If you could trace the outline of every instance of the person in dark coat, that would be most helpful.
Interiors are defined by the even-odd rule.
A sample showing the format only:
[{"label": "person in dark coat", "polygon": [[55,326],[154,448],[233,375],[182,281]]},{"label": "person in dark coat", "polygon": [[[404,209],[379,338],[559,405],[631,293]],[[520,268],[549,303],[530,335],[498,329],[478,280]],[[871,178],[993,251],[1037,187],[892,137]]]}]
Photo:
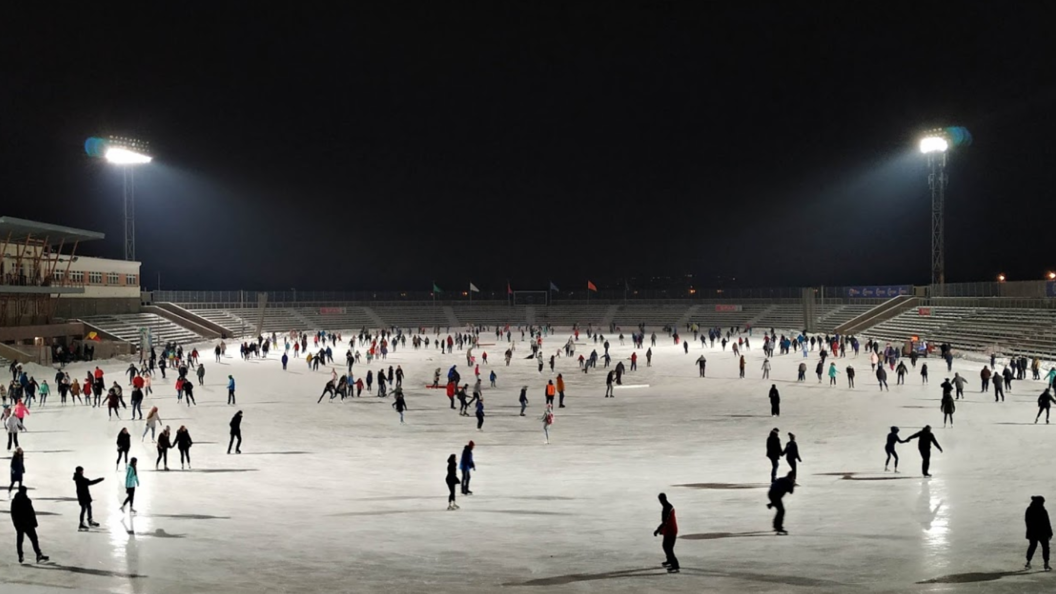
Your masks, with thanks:
[{"label": "person in dark coat", "polygon": [[474,441],[470,441],[463,449],[459,466],[462,472],[461,491],[463,495],[472,495],[473,493],[470,489],[471,471],[475,470],[475,465],[473,457],[473,450],[475,445]]},{"label": "person in dark coat", "polygon": [[[104,477],[92,480],[85,477],[83,473],[83,467],[77,466],[73,477],[76,487],[77,498],[81,509],[79,530],[86,531],[91,527],[97,527],[100,525],[94,522],[92,516],[92,498],[90,492],[89,487],[104,480]],[[87,514],[88,525],[85,524],[85,515]]]},{"label": "person in dark coat", "polygon": [[1044,392],[1038,397],[1038,404],[1039,410],[1035,420],[1035,425],[1038,421],[1043,411],[1046,417],[1046,423],[1049,424],[1050,407],[1052,403],[1056,401],[1051,394],[1047,387]]},{"label": "person in dark coat", "polygon": [[666,567],[669,573],[680,573],[680,567],[679,562],[674,552],[674,547],[676,543],[678,530],[677,521],[674,507],[669,502],[665,493],[659,493],[658,498],[662,506],[661,523],[654,532],[654,537],[663,534],[663,542],[662,546],[667,559],[661,564]]},{"label": "person in dark coat", "polygon": [[790,475],[795,476],[797,472],[797,463],[802,462],[798,449],[798,445],[795,441],[795,435],[789,431],[788,436],[789,441],[786,443],[784,452],[786,460],[791,468]]},{"label": "person in dark coat", "polygon": [[19,487],[23,486],[23,476],[25,472],[24,459],[24,454],[21,447],[17,447],[12,456],[10,464],[10,478],[11,480],[8,491],[9,495],[17,482]]},{"label": "person in dark coat", "polygon": [[880,391],[887,389],[889,392],[889,387],[887,383],[887,373],[882,364],[877,365],[876,375],[878,382]]},{"label": "person in dark coat", "polygon": [[768,495],[770,502],[767,506],[768,509],[776,508],[776,513],[773,522],[773,527],[776,533],[781,534],[787,534],[783,524],[785,514],[785,510],[782,499],[787,494],[792,494],[795,486],[795,474],[791,472],[785,476],[772,482]]},{"label": "person in dark coat", "polygon": [[117,437],[116,441],[118,454],[116,463],[115,464],[115,470],[117,470],[123,457],[127,468],[128,460],[128,453],[130,449],[130,435],[127,428],[122,428]]},{"label": "person in dark coat", "polygon": [[[26,486],[20,486],[11,504],[10,513],[13,524],[16,531],[16,545],[19,563],[23,563],[24,559],[23,549],[24,537],[28,536],[37,558],[38,563],[49,561],[49,556],[44,555],[40,548],[36,531],[37,523],[35,511],[32,503],[27,494]],[[1044,549],[1047,553],[1047,539]]]},{"label": "person in dark coat", "polygon": [[780,416],[780,397],[776,384],[772,384],[772,386],[769,392],[769,398],[771,405],[771,416]]},{"label": "person in dark coat", "polygon": [[766,447],[766,456],[772,462],[771,483],[776,479],[776,473],[779,465],[779,461],[783,453],[783,449],[779,437],[779,429],[774,427],[767,438]]},{"label": "person in dark coat", "polygon": [[952,391],[945,391],[941,401],[940,406],[944,416],[944,427],[946,427],[947,418],[948,419],[951,427],[953,426],[953,417],[955,410],[955,403],[952,395]]},{"label": "person in dark coat", "polygon": [[891,458],[894,457],[895,463],[894,468],[894,472],[898,473],[898,467],[899,459],[896,450],[896,444],[906,442],[898,437],[899,429],[897,426],[892,426],[886,440],[885,449],[887,456],[885,463],[885,471],[887,471]]},{"label": "person in dark coat", "polygon": [[457,458],[455,454],[451,454],[447,461],[447,475],[445,481],[449,491],[449,501],[448,510],[456,510],[461,508],[456,503],[455,487],[461,483],[457,474]]},{"label": "person in dark coat", "polygon": [[918,439],[918,449],[922,457],[922,472],[925,477],[930,477],[929,471],[930,465],[931,446],[935,445],[941,453],[943,451],[933,434],[929,424],[920,431],[908,437],[903,441],[908,442],[914,439]]},{"label": "person in dark coat", "polygon": [[181,425],[177,431],[174,443],[180,453],[181,469],[184,469],[184,460],[186,459],[187,468],[191,468],[191,458],[189,454],[189,451],[193,443],[192,439],[186,427]]},{"label": "person in dark coat", "polygon": [[1049,542],[1052,537],[1053,533],[1047,511],[1044,507],[1044,498],[1040,496],[1031,496],[1031,502],[1025,512],[1026,536],[1029,544],[1026,556],[1025,569],[1030,569],[1033,556],[1039,543],[1041,544],[1045,571],[1050,571],[1049,556]]},{"label": "person in dark coat", "polygon": [[168,471],[169,469],[167,465],[167,451],[173,447],[170,427],[166,426],[164,430],[158,436],[157,444],[158,457],[156,461],[156,470],[158,469],[158,465],[164,461],[164,470]]},{"label": "person in dark coat", "polygon": [[230,454],[232,446],[237,438],[236,453],[241,454],[240,448],[242,441],[241,433],[240,429],[243,415],[242,411],[238,411],[232,418],[229,424],[230,426],[230,439],[227,454]]}]

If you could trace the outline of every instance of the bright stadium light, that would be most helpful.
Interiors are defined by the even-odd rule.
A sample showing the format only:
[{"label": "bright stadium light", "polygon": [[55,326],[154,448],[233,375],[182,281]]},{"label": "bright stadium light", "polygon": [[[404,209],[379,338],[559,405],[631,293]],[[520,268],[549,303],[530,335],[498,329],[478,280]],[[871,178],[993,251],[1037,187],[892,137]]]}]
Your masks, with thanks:
[{"label": "bright stadium light", "polygon": [[920,151],[925,154],[936,152],[945,152],[949,147],[949,143],[945,138],[938,136],[927,136],[920,141]]},{"label": "bright stadium light", "polygon": [[134,166],[149,164],[152,160],[148,143],[134,138],[118,136],[110,136],[106,138],[92,137],[87,139],[84,146],[86,153],[90,156],[104,159],[107,163],[121,168],[123,179],[123,194],[125,210],[125,258],[129,261],[135,261],[134,175],[133,170]]},{"label": "bright stadium light", "polygon": [[1050,271],[1047,275],[1048,279],[1051,280],[1056,280],[1056,272],[1054,272]]},{"label": "bright stadium light", "polygon": [[999,274],[997,277],[998,282],[1000,282],[1002,283],[1006,281],[1006,276],[1003,274]]},{"label": "bright stadium light", "polygon": [[949,151],[952,147],[963,147],[972,144],[972,135],[964,127],[948,127],[928,131],[920,141],[919,149],[927,158],[930,171],[928,180],[932,198],[932,217],[931,284],[941,289],[945,281],[944,214],[945,193],[948,182],[946,168]]},{"label": "bright stadium light", "polygon": [[104,157],[107,161],[116,165],[131,165],[146,164],[152,162],[152,157],[132,150],[116,147],[111,147],[106,150]]}]

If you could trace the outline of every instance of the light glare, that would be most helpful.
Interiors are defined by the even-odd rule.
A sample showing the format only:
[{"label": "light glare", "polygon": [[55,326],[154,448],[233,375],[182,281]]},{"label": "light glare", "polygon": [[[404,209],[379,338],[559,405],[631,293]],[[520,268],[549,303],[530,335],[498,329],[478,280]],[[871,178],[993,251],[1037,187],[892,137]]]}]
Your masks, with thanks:
[{"label": "light glare", "polygon": [[920,149],[922,153],[945,152],[948,148],[948,141],[942,137],[934,136],[929,136],[921,140],[920,145]]},{"label": "light glare", "polygon": [[106,150],[105,157],[108,162],[118,165],[127,165],[146,164],[152,162],[152,157],[147,155],[123,148],[111,147]]}]

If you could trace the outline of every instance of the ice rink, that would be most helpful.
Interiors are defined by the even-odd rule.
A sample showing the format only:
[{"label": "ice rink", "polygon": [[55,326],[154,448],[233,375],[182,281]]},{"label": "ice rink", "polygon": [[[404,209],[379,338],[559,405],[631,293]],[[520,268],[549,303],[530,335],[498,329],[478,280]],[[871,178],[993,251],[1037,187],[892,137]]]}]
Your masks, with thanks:
[{"label": "ice rink", "polygon": [[[770,381],[761,380],[762,335],[756,330],[743,380],[733,354],[691,343],[688,355],[659,330],[652,366],[646,368],[644,350],[613,399],[604,399],[604,365],[584,376],[573,359],[556,360],[567,384],[566,408],[557,410],[549,445],[544,444],[541,420],[548,369],[540,374],[518,332],[512,366],[502,364],[506,344],[485,331],[480,338],[492,364],[482,367],[487,418],[481,433],[474,417],[458,417],[441,390],[425,389],[435,370],[457,364],[465,382],[474,383],[463,354],[401,348],[370,369],[402,365],[409,412],[402,427],[388,397],[316,403],[331,369],[312,372],[297,358],[284,373],[274,350],[266,360],[241,361],[234,345],[220,364],[214,363],[211,344],[202,349],[206,385],[196,391],[197,407],[177,405],[173,381],[157,379],[143,409],[156,405],[172,431],[185,424],[193,437],[193,470],[181,471],[177,450],[170,450],[170,472],[154,471],[156,452],[140,421],[108,420],[105,409],[59,404],[57,393],[28,417],[21,441],[43,549],[53,562],[17,564],[12,524],[0,519],[0,593],[49,592],[193,593],[366,592],[418,593],[645,592],[1025,592],[1050,587],[1056,577],[1036,570],[1024,572],[1024,511],[1032,494],[1054,500],[1056,425],[1033,424],[1041,381],[1015,382],[1003,405],[979,391],[979,363],[957,359],[953,368],[970,379],[966,400],[957,401],[956,427],[943,429],[939,401],[946,365],[932,358],[930,385],[922,386],[918,366],[901,387],[890,373],[891,392],[879,392],[867,357],[838,359],[838,387],[815,379],[816,351],[808,357],[807,383],[795,383],[800,353],[775,357]],[[803,460],[795,493],[786,498],[788,536],[774,536],[766,498],[770,469],[764,442],[773,426],[797,435]],[[893,424],[906,436],[931,423],[945,453],[934,452],[931,479],[923,479],[915,443],[901,445],[901,474],[883,472],[885,435]],[[114,470],[116,434],[129,426],[142,472],[134,520],[121,513],[124,471]],[[445,460],[471,440],[476,442],[472,497],[459,497],[460,511],[446,511]],[[657,494],[665,491],[678,512],[681,575],[663,571]],[[106,480],[92,488],[97,529],[80,534],[72,473],[77,465]],[[242,455],[227,455],[228,422],[236,409],[244,410]],[[103,362],[107,380],[127,383],[127,360]],[[774,382],[782,394],[782,416],[771,419],[767,391]],[[571,333],[561,330],[543,342],[547,357],[558,350]],[[611,335],[613,363],[632,354],[628,331],[626,347]],[[238,407],[225,405],[227,374],[237,380]],[[521,385],[530,386],[528,416],[520,418],[517,400]],[[850,363],[858,371],[857,388],[848,391],[844,369]],[[695,361],[703,353],[708,359],[708,377],[700,380]],[[603,348],[581,336],[576,355]],[[32,374],[53,384],[54,371],[33,367]],[[87,363],[69,366],[71,377],[84,378]],[[498,372],[498,388],[486,388],[489,370]],[[333,353],[341,374],[346,344]]]}]

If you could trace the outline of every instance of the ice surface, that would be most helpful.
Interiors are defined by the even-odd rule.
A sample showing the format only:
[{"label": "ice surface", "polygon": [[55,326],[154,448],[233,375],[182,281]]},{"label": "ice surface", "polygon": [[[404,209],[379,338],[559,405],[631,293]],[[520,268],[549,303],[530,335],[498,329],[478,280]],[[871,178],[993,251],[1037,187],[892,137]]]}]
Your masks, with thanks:
[{"label": "ice surface", "polygon": [[[206,387],[197,390],[198,407],[177,406],[172,380],[158,381],[144,408],[158,404],[164,423],[191,429],[194,471],[181,471],[173,449],[168,473],[154,471],[155,449],[140,440],[143,421],[107,421],[105,409],[59,404],[57,394],[30,415],[22,442],[42,545],[54,564],[17,566],[11,524],[2,519],[0,592],[104,591],[137,593],[406,592],[899,592],[911,591],[1036,592],[1054,576],[1021,572],[1025,549],[1023,513],[1031,495],[1051,495],[1056,426],[1033,425],[1041,382],[1016,382],[1003,405],[978,392],[978,363],[955,361],[955,370],[972,379],[967,400],[957,402],[956,429],[943,429],[938,397],[946,366],[932,359],[930,386],[920,386],[919,364],[905,384],[878,393],[866,356],[838,361],[839,387],[817,384],[810,355],[807,384],[794,383],[799,354],[776,357],[771,374],[783,397],[781,418],[769,417],[768,382],[760,380],[762,338],[757,331],[748,357],[748,379],[738,380],[735,356],[708,348],[708,379],[697,378],[698,341],[685,353],[662,334],[650,369],[639,350],[639,371],[629,373],[614,399],[604,399],[604,369],[583,376],[572,359],[557,359],[567,383],[567,408],[558,410],[549,445],[544,445],[540,419],[549,369],[540,376],[522,341],[510,368],[503,365],[504,344],[483,347],[499,377],[497,389],[485,389],[487,417],[483,432],[450,409],[442,391],[424,389],[436,367],[455,365],[470,379],[463,354],[400,348],[382,364],[404,366],[408,424],[400,426],[390,401],[368,396],[350,401],[315,404],[330,371],[310,372],[299,358],[283,373],[275,352],[266,360],[240,361],[234,348],[219,365],[205,349]],[[763,449],[770,428],[796,432],[803,459],[797,492],[787,498],[789,536],[773,536],[765,503],[770,468]],[[945,453],[934,452],[931,480],[922,480],[915,445],[901,445],[902,474],[883,473],[884,439],[890,425],[899,425],[905,437],[930,422]],[[134,522],[120,513],[124,474],[114,470],[116,433],[128,425],[142,469]],[[472,497],[459,497],[460,511],[446,511],[445,462],[470,439],[477,443]],[[657,493],[667,492],[679,515],[681,575],[662,572]],[[77,533],[78,508],[71,476],[76,465],[105,481],[93,488],[98,531]],[[245,412],[243,455],[225,455],[232,408],[225,404],[227,374],[238,381],[238,408]],[[519,386],[530,385],[528,417],[517,416]],[[104,363],[107,379],[125,381],[125,362]],[[858,369],[857,390],[847,390],[843,370],[850,363]],[[565,331],[545,340],[546,354],[555,352],[569,335]],[[612,340],[615,357],[628,358],[633,349]],[[83,377],[87,364],[70,366],[71,377]],[[914,585],[937,578],[955,582]],[[334,354],[343,362],[344,344]]]}]

